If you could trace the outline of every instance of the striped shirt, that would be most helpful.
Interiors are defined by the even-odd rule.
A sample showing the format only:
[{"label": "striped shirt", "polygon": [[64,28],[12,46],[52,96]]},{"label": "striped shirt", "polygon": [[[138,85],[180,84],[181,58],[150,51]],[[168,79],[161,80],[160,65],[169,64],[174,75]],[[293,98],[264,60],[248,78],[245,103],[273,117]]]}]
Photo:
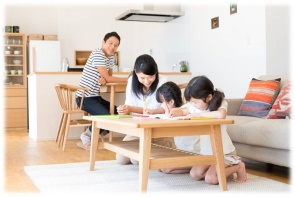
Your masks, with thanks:
[{"label": "striped shirt", "polygon": [[[79,84],[80,87],[84,87],[89,89],[89,90],[85,92],[85,97],[89,97],[100,96],[100,88],[101,84],[97,80],[100,79],[100,74],[98,71],[97,67],[100,66],[104,66],[108,70],[114,66],[114,55],[112,55],[108,58],[106,57],[104,53],[101,49],[97,48],[90,55],[83,70],[81,78]],[[76,94],[77,96],[82,97],[82,91],[78,90]]]}]

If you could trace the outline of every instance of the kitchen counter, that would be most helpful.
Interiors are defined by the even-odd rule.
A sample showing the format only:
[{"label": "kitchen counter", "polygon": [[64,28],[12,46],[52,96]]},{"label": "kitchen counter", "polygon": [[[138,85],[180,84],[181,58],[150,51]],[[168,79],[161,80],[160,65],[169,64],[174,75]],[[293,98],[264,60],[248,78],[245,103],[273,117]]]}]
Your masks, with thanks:
[{"label": "kitchen counter", "polygon": [[[39,74],[75,74],[80,75],[83,73],[81,72],[37,72],[27,75],[29,76]],[[166,75],[191,75],[191,73],[189,72],[159,72],[159,74]],[[119,75],[129,75],[129,72],[114,72],[113,74],[114,76]]]},{"label": "kitchen counter", "polygon": [[[78,85],[81,77],[81,72],[36,72],[28,75],[28,100],[29,122],[29,135],[31,139],[38,140],[55,140],[57,133],[59,122],[62,114],[62,110],[54,87],[58,83],[63,83],[75,85]],[[183,73],[177,72],[160,72],[160,74],[167,76],[168,80],[174,81],[176,83],[187,83],[192,77],[191,73],[187,72]],[[78,139],[81,133],[82,133],[81,128],[72,128],[69,134],[69,139]],[[123,104],[125,101],[125,93],[116,93],[115,105]],[[115,72],[112,76],[123,77],[127,77],[129,74],[129,72]],[[100,95],[107,100],[111,99],[110,98],[110,94],[105,92]]]}]

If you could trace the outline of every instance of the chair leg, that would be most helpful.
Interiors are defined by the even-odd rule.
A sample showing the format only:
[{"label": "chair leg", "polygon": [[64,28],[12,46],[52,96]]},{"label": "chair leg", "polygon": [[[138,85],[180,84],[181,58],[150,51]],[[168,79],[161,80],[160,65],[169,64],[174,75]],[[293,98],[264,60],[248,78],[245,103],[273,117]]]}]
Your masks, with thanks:
[{"label": "chair leg", "polygon": [[64,116],[61,129],[62,129],[60,135],[58,142],[58,146],[59,148],[62,144],[63,146],[63,143],[65,132],[67,122],[68,114],[64,114]]},{"label": "chair leg", "polygon": [[69,130],[71,118],[71,114],[68,114],[67,120],[66,123],[66,127],[64,136],[63,145],[63,152],[65,150],[66,142],[66,141],[68,137]]},{"label": "chair leg", "polygon": [[64,120],[64,113],[63,113],[61,118],[60,121],[58,129],[58,133],[57,134],[55,142],[56,141],[57,143],[60,137],[62,126],[62,124]]},{"label": "chair leg", "polygon": [[112,142],[113,134],[113,132],[111,131],[109,131],[109,142]]}]

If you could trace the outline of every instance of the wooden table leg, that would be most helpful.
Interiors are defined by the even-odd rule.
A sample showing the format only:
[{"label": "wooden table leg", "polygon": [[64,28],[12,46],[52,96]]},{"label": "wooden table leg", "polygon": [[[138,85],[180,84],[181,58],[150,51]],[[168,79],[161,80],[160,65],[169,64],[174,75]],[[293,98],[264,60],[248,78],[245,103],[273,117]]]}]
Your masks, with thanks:
[{"label": "wooden table leg", "polygon": [[139,155],[139,183],[140,191],[142,192],[146,192],[147,190],[148,179],[150,163],[151,144],[151,133],[152,129],[145,129],[144,132],[140,132],[141,134],[140,138]]},{"label": "wooden table leg", "polygon": [[225,171],[224,156],[222,142],[221,130],[220,125],[214,125],[210,127],[212,128],[211,136],[211,140],[212,150],[214,154],[215,152],[216,162],[216,170],[218,178],[220,188],[222,191],[226,191],[227,189],[227,185]]},{"label": "wooden table leg", "polygon": [[96,154],[97,150],[99,135],[100,129],[95,127],[95,121],[92,121],[92,133],[91,140],[90,157],[90,171],[93,171],[94,170]]},{"label": "wooden table leg", "polygon": [[[113,85],[111,85],[110,96],[110,114],[112,115],[114,114],[114,110],[116,109],[114,109],[115,101],[115,86]],[[112,142],[113,134],[113,132],[111,131],[109,131],[109,142]]]}]

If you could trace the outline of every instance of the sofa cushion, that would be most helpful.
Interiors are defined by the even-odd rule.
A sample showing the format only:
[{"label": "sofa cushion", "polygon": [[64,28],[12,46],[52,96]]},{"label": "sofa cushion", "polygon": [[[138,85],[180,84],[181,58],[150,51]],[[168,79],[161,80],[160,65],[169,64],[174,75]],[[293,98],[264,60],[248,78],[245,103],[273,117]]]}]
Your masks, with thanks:
[{"label": "sofa cushion", "polygon": [[290,120],[291,116],[291,82],[290,80],[286,80],[284,84],[272,107],[267,117],[269,119],[284,119],[288,117]]},{"label": "sofa cushion", "polygon": [[287,119],[263,119],[255,117],[239,116],[227,116],[227,119],[231,119],[235,121],[233,125],[227,125],[227,131],[229,135],[233,142],[243,143],[241,144],[255,145],[265,147],[281,149],[290,150],[290,137],[291,120]]},{"label": "sofa cushion", "polygon": [[268,115],[269,111],[271,108],[271,106],[275,99],[279,90],[280,81],[281,79],[280,78],[273,80],[266,80],[266,81],[253,78],[250,83],[248,91],[243,101],[239,111],[237,115],[244,116],[261,117],[265,117]]}]

